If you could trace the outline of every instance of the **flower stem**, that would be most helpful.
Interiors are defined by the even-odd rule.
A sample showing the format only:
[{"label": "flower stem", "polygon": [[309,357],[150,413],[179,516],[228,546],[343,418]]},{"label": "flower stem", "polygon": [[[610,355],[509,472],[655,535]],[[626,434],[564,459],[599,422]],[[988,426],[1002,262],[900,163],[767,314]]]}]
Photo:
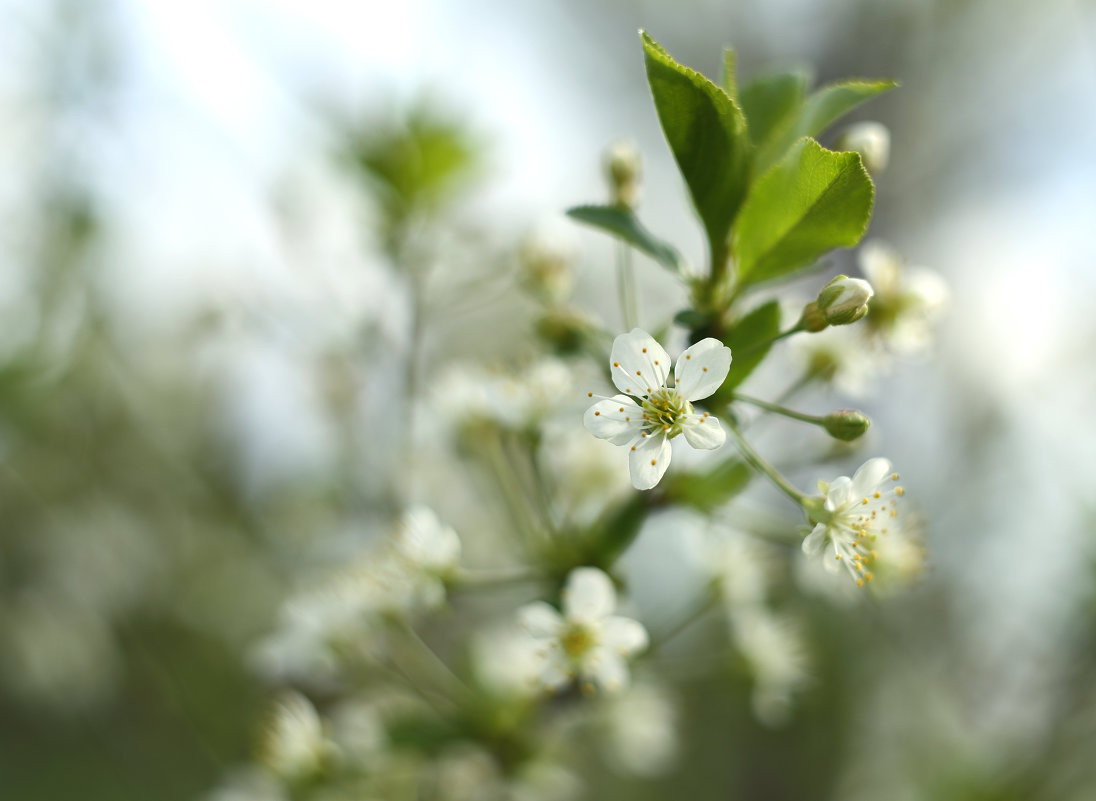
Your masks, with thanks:
[{"label": "flower stem", "polygon": [[799,505],[802,506],[807,499],[806,495],[794,487],[747,442],[742,435],[736,423],[731,420],[726,420],[727,425],[736,446],[748,463],[757,470],[769,477],[772,482]]},{"label": "flower stem", "polygon": [[805,330],[800,322],[785,331],[779,333],[770,339],[754,343],[750,345],[736,350],[735,355],[740,358],[765,348],[769,347],[776,342],[790,336]]},{"label": "flower stem", "polygon": [[508,568],[486,569],[473,571],[463,570],[454,578],[454,588],[459,589],[466,589],[471,590],[500,588],[508,586],[539,581],[545,578],[542,574],[532,569],[523,567],[519,568]]},{"label": "flower stem", "polygon": [[719,595],[714,588],[707,588],[683,615],[666,629],[653,638],[647,650],[648,654],[653,652],[706,614],[715,604],[719,600]]},{"label": "flower stem", "polygon": [[747,403],[777,414],[807,423],[817,425],[824,425],[824,419],[823,417],[801,413],[778,404],[766,401],[739,393],[733,394],[733,400]]},{"label": "flower stem", "polygon": [[625,330],[630,330],[638,325],[638,311],[631,254],[628,245],[618,241],[616,248],[618,275],[618,290],[622,316]]}]

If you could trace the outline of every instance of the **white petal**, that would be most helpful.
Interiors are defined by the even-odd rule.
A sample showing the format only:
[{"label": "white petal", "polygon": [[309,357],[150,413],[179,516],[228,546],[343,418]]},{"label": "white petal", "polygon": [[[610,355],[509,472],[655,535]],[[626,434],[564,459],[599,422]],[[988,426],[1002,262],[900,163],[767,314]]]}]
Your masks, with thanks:
[{"label": "white petal", "polygon": [[638,622],[630,618],[612,615],[605,618],[602,623],[601,639],[604,646],[623,656],[627,656],[645,649],[649,643],[649,639],[646,629]]},{"label": "white petal", "polygon": [[857,498],[869,496],[877,490],[892,472],[892,466],[888,459],[876,457],[867,461],[857,470],[852,479],[852,495]]},{"label": "white petal", "polygon": [[565,617],[569,620],[586,622],[598,620],[610,614],[615,607],[616,595],[611,579],[601,570],[591,567],[580,567],[570,573],[562,595],[562,603]]},{"label": "white petal", "polygon": [[611,375],[613,382],[618,389],[630,395],[641,396],[652,392],[664,386],[669,373],[670,357],[651,335],[639,328],[634,328],[630,333],[619,335],[614,341],[610,357]]},{"label": "white petal", "polygon": [[925,314],[934,315],[938,313],[948,305],[950,290],[948,285],[941,275],[931,270],[924,268],[916,268],[908,273],[906,277],[906,292],[919,299],[920,311]]},{"label": "white petal", "polygon": [[825,545],[826,527],[823,523],[818,523],[804,540],[802,544],[803,552],[809,556],[813,556],[819,553]]},{"label": "white petal", "polygon": [[704,416],[695,414],[682,420],[682,429],[686,439],[692,447],[700,449],[714,449],[723,445],[726,438],[725,432],[716,418],[710,415]]},{"label": "white petal", "polygon": [[642,438],[632,446],[629,456],[630,477],[632,484],[636,489],[645,490],[653,488],[660,480],[669,465],[672,451],[669,442],[663,433],[659,432]]},{"label": "white petal", "polygon": [[556,610],[542,600],[522,606],[517,612],[518,622],[533,636],[539,638],[550,638],[558,636],[563,626],[563,619]]},{"label": "white petal", "polygon": [[[847,503],[855,498],[852,487],[852,480],[845,476],[842,476],[830,482],[826,496],[825,507],[827,511],[834,512],[838,510]],[[856,500],[860,500],[857,496]]]},{"label": "white petal", "polygon": [[731,350],[715,338],[706,338],[694,344],[684,351],[678,360],[675,369],[675,387],[689,402],[708,397],[716,391],[726,379],[732,359]]},{"label": "white petal", "polygon": [[430,508],[423,506],[415,506],[408,510],[403,516],[396,538],[396,545],[401,554],[417,566],[436,573],[442,573],[455,567],[460,560],[461,546],[459,537],[451,527],[442,524]]},{"label": "white petal", "polygon": [[877,292],[883,296],[893,295],[897,290],[902,260],[896,251],[884,242],[877,240],[870,240],[863,243],[859,252],[859,262],[861,270]]},{"label": "white petal", "polygon": [[625,660],[609,648],[598,648],[591,653],[583,665],[583,671],[586,677],[594,681],[606,692],[615,692],[626,687],[629,681],[629,673]]},{"label": "white petal", "polygon": [[552,689],[557,689],[567,684],[571,681],[573,674],[571,667],[561,649],[553,648],[546,653],[540,669],[538,678],[543,685]]},{"label": "white petal", "polygon": [[585,412],[583,420],[585,427],[598,438],[607,440],[616,445],[627,445],[640,436],[643,422],[642,409],[630,398],[624,395],[617,395],[611,398],[598,401]]}]

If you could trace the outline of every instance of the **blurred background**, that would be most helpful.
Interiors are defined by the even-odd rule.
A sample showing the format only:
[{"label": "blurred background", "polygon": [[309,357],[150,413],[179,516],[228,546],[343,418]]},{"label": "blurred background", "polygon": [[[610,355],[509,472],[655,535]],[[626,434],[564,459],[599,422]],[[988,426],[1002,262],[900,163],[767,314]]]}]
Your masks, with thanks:
[{"label": "blurred background", "polygon": [[[878,178],[873,235],[944,276],[953,296],[932,357],[902,365],[861,406],[876,420],[871,446],[900,466],[925,518],[930,570],[917,588],[884,603],[817,609],[814,683],[784,726],[756,723],[743,688],[705,676],[682,688],[681,758],[676,773],[623,785],[627,798],[858,799],[1096,799],[1096,519],[1094,318],[1096,187],[1096,5],[1078,0],[767,0],[763,2],[452,2],[3,0],[0,12],[0,480],[0,796],[13,799],[198,799],[252,752],[268,689],[253,667],[253,645],[271,626],[302,552],[340,553],[331,543],[445,482],[443,466],[421,463],[414,482],[397,479],[410,418],[430,411],[385,402],[454,362],[514,358],[528,339],[535,307],[512,293],[520,242],[532,231],[561,240],[579,263],[577,296],[614,326],[611,241],[566,222],[562,208],[605,198],[602,152],[615,139],[630,138],[644,154],[643,220],[702,265],[702,240],[649,98],[636,29],[646,28],[681,62],[718,77],[722,46],[736,48],[740,77],[801,64],[821,82],[852,76],[896,78],[902,86],[854,113],[891,128],[891,165]],[[639,266],[645,320],[680,308],[685,294],[649,264]],[[659,580],[650,562],[669,546],[666,522],[640,539],[633,576]],[[437,277],[421,304],[406,263],[428,259]],[[436,502],[459,529],[480,519],[463,498]],[[409,140],[427,154],[413,169],[393,155]],[[429,234],[407,230],[409,208],[428,210]],[[588,765],[589,797],[617,797]]]}]

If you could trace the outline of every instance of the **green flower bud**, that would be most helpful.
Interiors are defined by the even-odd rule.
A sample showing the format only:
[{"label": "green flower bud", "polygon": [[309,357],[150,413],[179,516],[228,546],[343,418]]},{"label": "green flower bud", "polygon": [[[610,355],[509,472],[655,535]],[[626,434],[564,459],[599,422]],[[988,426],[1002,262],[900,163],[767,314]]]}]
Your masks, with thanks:
[{"label": "green flower bud", "polygon": [[862,279],[856,279],[843,275],[838,275],[823,287],[816,301],[817,307],[828,325],[846,325],[855,322],[868,313],[868,304],[874,293],[870,284]]},{"label": "green flower bud", "polygon": [[856,410],[838,410],[827,415],[822,422],[826,432],[836,439],[847,442],[856,440],[866,432],[870,425],[870,419],[861,412]]},{"label": "green flower bud", "polygon": [[605,165],[611,189],[611,200],[614,204],[634,208],[638,205],[640,195],[641,157],[638,148],[630,141],[617,141],[609,147],[605,155]]},{"label": "green flower bud", "polygon": [[856,152],[860,154],[865,168],[873,175],[885,170],[889,162],[890,134],[887,127],[878,122],[866,121],[850,125],[838,139],[837,146],[839,150]]},{"label": "green flower bud", "polygon": [[570,296],[575,281],[574,268],[575,255],[566,243],[543,234],[528,236],[519,249],[520,272],[521,285],[534,296],[546,304],[553,305],[565,302]]}]

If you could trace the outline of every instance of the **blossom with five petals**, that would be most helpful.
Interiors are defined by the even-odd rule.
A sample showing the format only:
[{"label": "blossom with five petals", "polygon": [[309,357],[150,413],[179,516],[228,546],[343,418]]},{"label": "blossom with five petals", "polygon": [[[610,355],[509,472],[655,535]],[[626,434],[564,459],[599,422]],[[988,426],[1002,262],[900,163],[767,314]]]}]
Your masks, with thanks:
[{"label": "blossom with five petals", "polygon": [[577,677],[585,691],[592,691],[596,685],[607,691],[614,691],[626,685],[630,678],[625,658],[647,647],[648,637],[645,627],[633,619],[613,614],[616,604],[616,595],[610,578],[598,568],[581,567],[571,571],[562,594],[562,614],[544,601],[531,603],[518,610],[518,620],[527,632],[543,646],[537,651],[540,662],[539,683],[549,689],[561,688]]},{"label": "blossom with five petals", "polygon": [[714,338],[703,339],[689,347],[679,358],[673,372],[673,386],[667,386],[672,361],[665,350],[646,331],[636,328],[615,338],[610,357],[612,382],[623,394],[601,399],[586,411],[583,423],[591,433],[614,444],[630,446],[629,464],[633,487],[643,490],[653,488],[665,473],[671,458],[670,440],[681,433],[693,448],[714,449],[722,445],[726,436],[718,421],[708,413],[697,414],[691,403],[714,394],[727,377],[731,362],[731,350]]}]

